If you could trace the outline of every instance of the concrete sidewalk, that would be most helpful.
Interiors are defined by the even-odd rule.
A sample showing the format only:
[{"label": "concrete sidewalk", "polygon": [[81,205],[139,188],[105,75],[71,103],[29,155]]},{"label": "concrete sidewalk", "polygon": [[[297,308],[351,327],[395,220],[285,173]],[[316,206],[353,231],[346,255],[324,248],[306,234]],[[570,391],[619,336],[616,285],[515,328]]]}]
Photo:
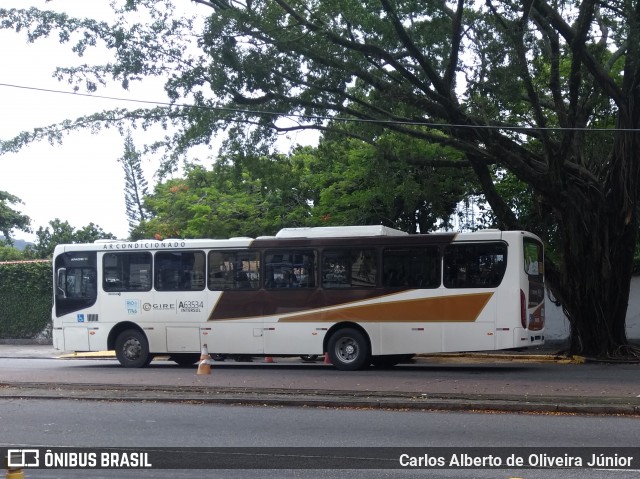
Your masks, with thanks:
[{"label": "concrete sidewalk", "polygon": [[[247,364],[230,361],[214,364],[212,375],[197,376],[194,368],[178,368],[173,362],[156,359],[149,368],[138,370],[120,368],[111,354],[77,355],[78,367],[59,370],[47,362],[42,374],[26,380],[19,372],[5,371],[0,380],[0,398],[27,398],[150,401],[238,404],[443,410],[480,410],[524,412],[640,415],[640,364],[583,363],[544,351],[536,354],[495,352],[488,353],[444,354],[419,357],[414,364],[397,366],[391,370],[377,371],[340,372],[320,362],[309,364],[295,358],[277,359],[275,364],[265,364],[261,358]],[[33,359],[74,358],[56,351],[49,345],[0,345],[0,357]],[[112,361],[95,361],[96,356]]]}]

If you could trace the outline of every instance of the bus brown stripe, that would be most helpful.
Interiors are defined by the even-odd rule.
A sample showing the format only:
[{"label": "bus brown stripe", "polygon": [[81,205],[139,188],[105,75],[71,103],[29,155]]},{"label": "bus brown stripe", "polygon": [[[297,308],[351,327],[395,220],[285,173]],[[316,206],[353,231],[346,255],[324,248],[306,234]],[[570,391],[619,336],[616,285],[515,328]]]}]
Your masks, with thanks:
[{"label": "bus brown stripe", "polygon": [[380,322],[400,321],[405,322],[472,322],[476,320],[492,296],[492,292],[469,294],[396,301],[338,308],[292,315],[279,319],[279,322],[336,322],[343,321]]}]

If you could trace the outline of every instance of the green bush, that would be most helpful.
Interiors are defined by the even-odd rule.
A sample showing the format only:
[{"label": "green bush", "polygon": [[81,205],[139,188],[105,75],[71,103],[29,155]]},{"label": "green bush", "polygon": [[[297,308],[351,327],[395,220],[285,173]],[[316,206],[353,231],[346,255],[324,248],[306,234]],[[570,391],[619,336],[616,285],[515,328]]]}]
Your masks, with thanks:
[{"label": "green bush", "polygon": [[51,319],[52,297],[52,270],[50,261],[33,262],[0,263],[0,339],[31,339],[41,333],[49,324]]}]

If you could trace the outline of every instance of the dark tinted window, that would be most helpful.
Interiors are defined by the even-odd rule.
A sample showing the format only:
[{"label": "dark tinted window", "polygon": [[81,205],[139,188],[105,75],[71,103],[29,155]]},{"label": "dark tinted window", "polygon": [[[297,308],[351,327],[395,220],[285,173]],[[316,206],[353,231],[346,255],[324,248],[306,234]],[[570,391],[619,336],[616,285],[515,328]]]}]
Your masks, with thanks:
[{"label": "dark tinted window", "polygon": [[327,250],[323,252],[322,261],[322,286],[325,288],[366,288],[375,287],[376,283],[376,273],[377,269],[375,249],[345,249],[343,250]]},{"label": "dark tinted window", "polygon": [[315,277],[315,260],[316,256],[314,251],[310,250],[279,250],[277,251],[268,251],[265,255],[265,276],[264,280],[265,284],[265,288],[275,289],[284,288],[311,288],[316,286]]},{"label": "dark tinted window", "polygon": [[204,289],[205,285],[205,253],[201,251],[180,251],[176,252],[157,252],[155,255],[155,289],[159,291],[200,291]]},{"label": "dark tinted window", "polygon": [[448,288],[489,288],[498,286],[502,280],[506,269],[507,253],[507,245],[501,242],[493,242],[489,243],[471,243],[451,244],[445,248],[444,259],[444,285]]},{"label": "dark tinted window", "polygon": [[149,253],[126,253],[106,253],[103,258],[103,290],[109,292],[142,291],[147,291],[151,290],[152,276],[152,255]]},{"label": "dark tinted window", "polygon": [[243,289],[255,289],[259,288],[260,282],[260,257],[258,252],[242,251],[211,251],[209,254],[209,289],[214,290]]},{"label": "dark tinted window", "polygon": [[435,246],[430,247],[416,248],[386,249],[383,254],[383,285],[387,287],[422,288],[436,288],[440,286],[440,260],[439,249]]}]

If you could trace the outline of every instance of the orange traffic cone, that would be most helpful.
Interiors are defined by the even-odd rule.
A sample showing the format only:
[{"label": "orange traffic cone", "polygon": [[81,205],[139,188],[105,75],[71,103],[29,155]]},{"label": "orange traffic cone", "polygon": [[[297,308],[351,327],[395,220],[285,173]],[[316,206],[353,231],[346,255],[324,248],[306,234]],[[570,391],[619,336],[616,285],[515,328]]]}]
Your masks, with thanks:
[{"label": "orange traffic cone", "polygon": [[264,361],[266,362],[264,363],[274,363],[273,357],[269,356],[266,356]]},{"label": "orange traffic cone", "polygon": [[330,360],[329,356],[327,352],[325,352],[324,359],[324,364],[327,365],[332,365],[332,364]]},{"label": "orange traffic cone", "polygon": [[211,369],[210,364],[212,360],[208,352],[206,343],[202,348],[201,356],[198,365],[197,375],[207,375],[211,374]]}]

